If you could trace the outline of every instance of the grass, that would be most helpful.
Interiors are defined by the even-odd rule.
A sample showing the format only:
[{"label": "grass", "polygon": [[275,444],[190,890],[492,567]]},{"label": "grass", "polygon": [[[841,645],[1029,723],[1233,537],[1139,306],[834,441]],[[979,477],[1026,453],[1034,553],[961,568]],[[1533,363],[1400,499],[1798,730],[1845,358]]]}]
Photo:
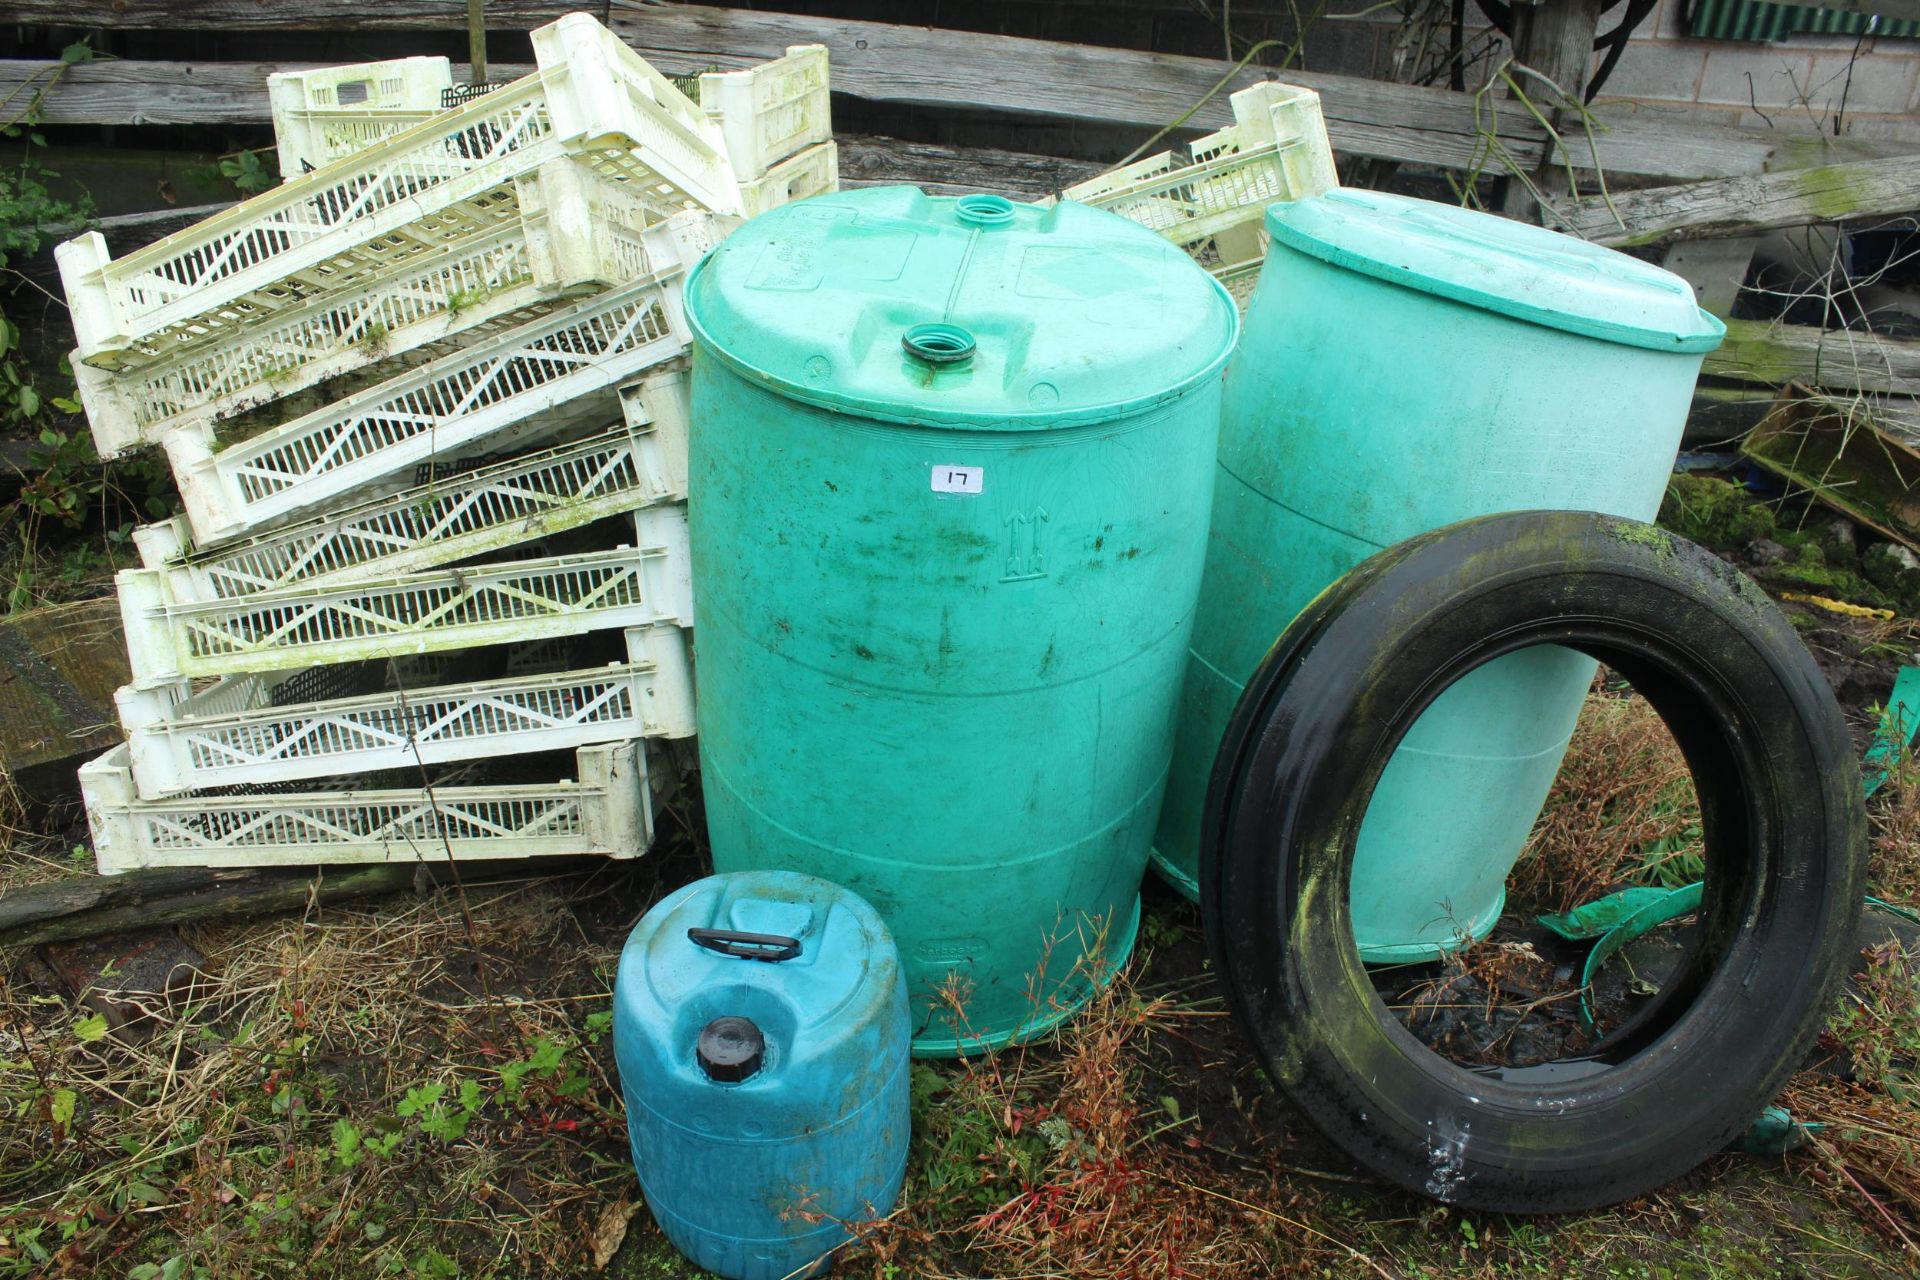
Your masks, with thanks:
[{"label": "grass", "polygon": [[1841,1203],[1856,1205],[1910,1257],[1920,1258],[1920,1079],[1914,1072],[1920,1057],[1920,957],[1892,943],[1871,950],[1866,970],[1848,994],[1828,1033],[1827,1048],[1839,1070],[1803,1072],[1788,1091],[1785,1101],[1800,1115],[1826,1127],[1810,1141],[1804,1161],[1807,1172]]},{"label": "grass", "polygon": [[131,1277],[520,1274],[540,1265],[578,1263],[595,1218],[629,1181],[621,1111],[606,1050],[612,951],[584,939],[569,898],[592,885],[538,881],[474,894],[472,935],[445,896],[192,934],[206,961],[190,995],[172,1004],[149,996],[150,1018],[133,1044],[109,1032],[104,1018],[30,988],[17,968],[0,991],[0,1089],[14,1121],[0,1131],[0,1277],[116,1272]]},{"label": "grass", "polygon": [[1509,896],[1538,910],[1560,912],[1596,899],[1615,888],[1631,883],[1686,883],[1698,878],[1702,850],[1698,808],[1684,759],[1670,733],[1648,703],[1627,691],[1602,688],[1587,699],[1570,749],[1528,846],[1509,881]]},{"label": "grass", "polygon": [[1157,1275],[1172,1265],[1188,1277],[1241,1277],[1269,1272],[1299,1223],[1221,1188],[1197,1140],[1186,1140],[1198,1117],[1150,1085],[1154,1049],[1184,1036],[1182,1025],[1224,1016],[1163,991],[1143,992],[1129,972],[1091,975],[1102,983],[1093,1000],[1053,1043],[939,1068],[919,1064],[914,1074],[916,1157],[902,1210],[867,1238],[883,1263],[906,1257],[944,1256],[947,1266],[964,1259],[973,1273],[1087,1276]]},{"label": "grass", "polygon": [[[0,1278],[99,1275],[145,1280],[250,1280],[254,1277],[694,1277],[639,1206],[608,1037],[610,987],[621,939],[646,906],[700,869],[698,844],[683,833],[640,863],[453,894],[443,890],[273,920],[183,930],[204,961],[185,990],[133,998],[146,1013],[124,1034],[64,991],[33,954],[0,955]],[[1782,1099],[1818,1135],[1786,1158],[1717,1157],[1682,1183],[1605,1212],[1543,1220],[1458,1212],[1381,1187],[1323,1143],[1265,1080],[1214,992],[1192,907],[1150,886],[1138,956],[1053,1037],[991,1058],[914,1066],[914,1140],[907,1191],[893,1215],[867,1226],[841,1274],[880,1277],[1368,1277],[1499,1280],[1575,1275],[1640,1280],[1878,1277],[1920,1271],[1920,975],[1898,946],[1875,949],[1813,1062]],[[1663,726],[1637,698],[1603,686],[1590,697],[1565,768],[1532,842],[1524,893],[1543,904],[1571,905],[1619,886],[1683,877],[1698,840],[1684,769]],[[1906,760],[1873,803],[1875,891],[1911,903],[1920,884],[1920,761]],[[69,836],[16,828],[0,891],[85,871]],[[1458,967],[1483,979],[1525,955],[1464,956]]]}]

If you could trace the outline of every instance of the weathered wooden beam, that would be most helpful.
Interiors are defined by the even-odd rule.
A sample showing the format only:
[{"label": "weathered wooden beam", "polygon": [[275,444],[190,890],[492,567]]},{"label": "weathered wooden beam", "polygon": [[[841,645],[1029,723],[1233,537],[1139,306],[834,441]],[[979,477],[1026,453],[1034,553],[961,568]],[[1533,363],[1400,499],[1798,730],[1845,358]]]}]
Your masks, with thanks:
[{"label": "weathered wooden beam", "polygon": [[[830,24],[877,33],[832,41],[834,89],[869,101],[1062,117],[1152,131],[1181,115],[1218,80],[1229,64],[994,36],[860,24]],[[269,118],[265,88],[268,74],[312,63],[185,63],[104,59],[68,68],[45,94],[40,118],[48,124],[200,124],[265,123]],[[1470,98],[1445,91],[1304,73],[1290,78],[1322,91],[1335,147],[1353,153],[1453,168],[1481,163],[1484,147]],[[778,57],[789,44],[812,42],[827,34],[819,20],[740,12],[710,33],[674,9],[658,11],[670,17],[616,25],[648,60],[672,75]],[[1516,105],[1498,107],[1498,125],[1507,147],[1523,165],[1539,162],[1544,134]],[[0,61],[0,100],[46,84],[58,64],[42,61]],[[1195,129],[1217,129],[1232,120],[1224,92],[1189,121]],[[732,18],[753,19],[750,41],[734,42]],[[526,67],[494,67],[496,79],[525,73]],[[1259,76],[1244,71],[1232,87],[1254,83]]]},{"label": "weathered wooden beam", "polygon": [[[43,23],[128,30],[457,30],[465,25],[467,0],[313,0],[295,5],[277,0],[19,0],[0,0],[0,22]],[[605,21],[611,13],[643,7],[649,0],[486,0],[485,14],[490,30],[528,29],[578,10]],[[1126,9],[1194,16],[1192,0],[1045,0],[1011,0],[1031,8]],[[1233,16],[1298,17],[1297,0],[1234,0]],[[901,17],[910,22],[935,7],[924,0]]]},{"label": "weathered wooden beam", "polygon": [[[1224,78],[1227,86],[1187,119],[1193,130],[1212,130],[1232,121],[1226,93],[1262,78],[1266,71],[1213,60],[958,31],[688,5],[638,5],[622,0],[609,10],[612,28],[661,69],[675,74],[774,58],[790,44],[822,43],[830,50],[835,91],[877,103],[1013,113],[1153,131],[1180,116]],[[1489,167],[1489,137],[1496,137],[1515,165],[1538,168],[1548,136],[1521,105],[1433,88],[1290,70],[1286,78],[1320,92],[1335,149],[1351,154],[1453,169]],[[75,66],[46,94],[45,117],[50,123],[206,123],[265,120],[265,65],[103,61]],[[1674,179],[1728,176],[1814,162],[1898,153],[1900,145],[1806,138],[1776,131],[1700,127],[1692,121],[1655,120],[1627,114],[1594,135],[1568,130],[1565,144],[1576,167]],[[12,93],[25,78],[48,76],[52,63],[0,63],[0,95]]]},{"label": "weathered wooden beam", "polygon": [[[362,0],[305,0],[295,5],[277,0],[8,0],[0,5],[0,22],[76,26],[129,30],[463,30],[468,0],[383,0],[371,5]],[[641,7],[630,0],[486,0],[487,25],[494,30],[528,29],[575,11],[587,11],[603,19],[619,10]],[[1920,0],[1800,0],[1802,7],[1920,21]],[[1106,6],[1144,8],[1188,14],[1192,6],[1179,0],[1100,0]],[[1279,14],[1291,12],[1284,3],[1256,2],[1235,4],[1236,14]],[[1058,0],[1034,0],[1051,5]]]},{"label": "weathered wooden beam", "polygon": [[270,73],[312,66],[307,63],[187,63],[129,60],[103,60],[67,67],[55,61],[15,60],[0,62],[0,99],[24,106],[31,94],[44,91],[39,117],[42,123],[59,125],[230,124],[263,123],[271,120],[265,84]]},{"label": "weathered wooden beam", "polygon": [[935,195],[987,191],[1031,199],[1052,194],[1098,173],[1103,166],[1090,162],[994,149],[927,144],[871,135],[839,135],[841,185],[849,187],[903,183],[921,186]]},{"label": "weathered wooden beam", "polygon": [[[133,872],[118,876],[85,876],[17,891],[0,898],[0,947],[104,936],[135,928],[299,910],[314,891],[314,870],[162,868]],[[335,869],[322,877],[322,902],[399,891],[411,885],[416,870],[411,863]]]},{"label": "weathered wooden beam", "polygon": [[[1002,111],[1086,120],[1153,131],[1178,118],[1225,77],[1229,83],[1187,121],[1196,130],[1214,130],[1232,122],[1228,93],[1267,77],[1263,67],[1241,68],[1216,60],[978,33],[690,5],[642,6],[622,4],[613,9],[610,26],[650,60],[691,69],[724,54],[762,59],[778,56],[791,43],[821,43],[828,47],[835,90],[875,102]],[[1334,147],[1350,153],[1457,168],[1477,163],[1486,153],[1481,128],[1497,128],[1521,163],[1536,163],[1545,135],[1516,104],[1484,104],[1478,115],[1472,98],[1445,90],[1377,82],[1354,77],[1288,71],[1286,79],[1320,91]]]},{"label": "weathered wooden beam", "polygon": [[1831,165],[1617,193],[1609,204],[1595,197],[1555,208],[1548,224],[1600,243],[1623,246],[1642,245],[1666,239],[1710,239],[1750,235],[1769,230],[1851,218],[1895,215],[1920,211],[1920,155]]},{"label": "weathered wooden beam", "polygon": [[1683,447],[1689,449],[1723,449],[1745,437],[1770,411],[1779,393],[1773,388],[1752,384],[1729,386],[1702,383],[1695,388],[1683,436]]},{"label": "weathered wooden beam", "polygon": [[[105,936],[134,929],[219,919],[249,918],[302,909],[310,899],[328,903],[399,892],[417,884],[444,885],[452,881],[445,861],[425,861],[363,866],[317,868],[156,868],[112,876],[87,875],[0,895],[0,947]],[[551,858],[463,864],[460,881],[468,887],[529,876],[564,875],[605,863],[599,859]]]},{"label": "weathered wooden beam", "polygon": [[[1086,69],[1075,79],[1066,68],[1016,67],[1007,75],[983,76],[966,64],[947,64],[947,73],[920,76],[910,68],[929,65],[926,57],[897,64],[907,70],[845,65],[846,51],[835,49],[835,91],[874,101],[1058,115],[1150,130],[1179,115],[1216,80],[1223,64],[1114,50],[1083,50],[1103,65],[1112,58],[1133,59],[1141,66]],[[1538,166],[1544,136],[1530,117],[1515,119],[1516,105],[1486,103],[1477,111],[1468,95],[1310,73],[1290,73],[1290,79],[1323,92],[1332,142],[1343,152],[1448,168],[1479,167],[1486,163],[1481,128],[1494,129],[1517,164]],[[309,63],[186,63],[116,60],[81,64],[67,69],[45,94],[40,117],[48,124],[265,124],[269,118],[265,87],[269,73],[314,65]],[[1600,163],[1650,177],[1700,176],[1701,171],[1759,172],[1785,145],[1778,136],[1721,138],[1712,146],[1674,132],[1671,125],[1634,122],[1596,139]],[[644,56],[668,73],[681,74],[714,65],[738,66],[780,55],[788,42],[804,42],[818,33],[775,28],[741,50],[671,47],[639,46]],[[45,84],[60,64],[50,61],[0,60],[0,99],[19,98]],[[1232,119],[1222,97],[1194,114],[1195,128],[1218,128]],[[1058,51],[1079,47],[941,31],[961,41],[997,41]],[[1149,64],[1190,63],[1208,69],[1201,74],[1158,79]],[[1573,140],[1576,164],[1586,168],[1594,161],[1583,139]],[[1110,86],[1155,85],[1136,93],[1087,83],[1090,75]],[[526,67],[494,67],[498,79],[526,73]],[[1026,88],[1051,76],[1043,92]],[[994,56],[986,53],[977,65],[994,66]],[[1846,153],[1850,140],[1833,140]]]},{"label": "weathered wooden beam", "polygon": [[1702,374],[1776,386],[1795,383],[1832,390],[1920,395],[1920,341],[1849,331],[1824,331],[1810,327],[1737,320],[1728,322],[1727,341],[1705,359]]},{"label": "weathered wooden beam", "polygon": [[[1177,117],[1232,70],[1221,61],[965,32],[687,5],[620,7],[614,9],[610,25],[647,57],[672,71],[688,70],[730,57],[756,60],[778,56],[789,43],[818,42],[829,48],[836,91],[875,101],[1036,113],[1152,130]],[[1322,93],[1332,143],[1343,153],[1452,168],[1487,167],[1490,134],[1523,168],[1539,166],[1547,135],[1520,104],[1426,87],[1384,83],[1355,77],[1289,70],[1282,77]],[[1575,167],[1655,177],[1700,178],[1752,172],[1827,158],[1851,159],[1913,150],[1900,144],[1802,137],[1782,131],[1702,126],[1693,118],[1654,118],[1628,110],[1589,137],[1583,128],[1565,129],[1566,146]],[[1226,89],[1190,117],[1192,128],[1213,129],[1232,122],[1226,94],[1267,74],[1251,67],[1230,78]]]},{"label": "weathered wooden beam", "polygon": [[[279,0],[6,0],[0,3],[0,22],[73,26],[129,30],[466,30],[468,0],[303,0],[292,4]],[[586,11],[604,19],[610,7],[604,0],[486,0],[486,19],[492,29],[529,29],[575,11]]]}]

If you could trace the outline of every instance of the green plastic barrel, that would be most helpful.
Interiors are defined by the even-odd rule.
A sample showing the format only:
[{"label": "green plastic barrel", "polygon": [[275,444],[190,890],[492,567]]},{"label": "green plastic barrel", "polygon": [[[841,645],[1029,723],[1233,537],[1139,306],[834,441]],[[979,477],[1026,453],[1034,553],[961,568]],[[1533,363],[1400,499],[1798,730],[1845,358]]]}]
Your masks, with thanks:
[{"label": "green plastic barrel", "polygon": [[1226,292],[1169,243],[1116,216],[1070,203],[1046,209],[985,195],[933,199],[909,187],[821,196],[756,217],[698,265],[685,290],[694,337],[690,509],[698,625],[699,744],[715,870],[794,869],[841,884],[881,910],[904,956],[918,1055],[945,1055],[1004,1044],[1054,1024],[1091,990],[1087,979],[1126,957],[1162,790],[1207,536],[1224,364],[1237,337],[1237,314]]},{"label": "green plastic barrel", "polygon": [[[1686,282],[1650,264],[1549,231],[1464,209],[1362,190],[1342,190],[1269,209],[1270,248],[1226,379],[1215,511],[1168,793],[1156,838],[1155,862],[1166,878],[1192,895],[1206,786],[1219,739],[1245,681],[1288,622],[1323,589],[1375,551],[1458,519],[1523,508],[1583,509],[1651,521],[1665,490],[1703,355],[1719,344],[1725,326],[1699,309]],[[1421,960],[1490,929],[1502,910],[1505,882],[1555,777],[1595,666],[1571,650],[1543,647],[1512,654],[1477,670],[1443,694],[1417,723],[1387,767],[1360,833],[1351,893],[1355,935],[1369,961]]]}]

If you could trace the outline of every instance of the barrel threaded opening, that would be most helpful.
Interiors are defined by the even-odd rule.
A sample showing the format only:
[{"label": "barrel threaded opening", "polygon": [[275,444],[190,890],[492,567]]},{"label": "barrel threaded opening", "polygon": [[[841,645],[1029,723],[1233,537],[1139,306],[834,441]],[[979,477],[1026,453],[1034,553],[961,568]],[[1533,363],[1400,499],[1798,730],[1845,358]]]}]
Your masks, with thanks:
[{"label": "barrel threaded opening", "polygon": [[1014,216],[1014,203],[1002,196],[984,193],[964,195],[955,202],[956,215],[962,222],[985,227],[1001,226],[1010,223]]},{"label": "barrel threaded opening", "polygon": [[968,362],[975,353],[975,339],[969,331],[957,325],[936,322],[914,325],[903,334],[902,346],[909,355],[928,364],[950,365]]}]

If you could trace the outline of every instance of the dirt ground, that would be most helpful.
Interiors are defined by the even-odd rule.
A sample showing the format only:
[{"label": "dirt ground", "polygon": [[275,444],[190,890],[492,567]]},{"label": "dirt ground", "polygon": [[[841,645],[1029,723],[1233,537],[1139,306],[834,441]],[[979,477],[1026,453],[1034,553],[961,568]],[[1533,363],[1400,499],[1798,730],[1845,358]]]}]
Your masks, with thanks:
[{"label": "dirt ground", "polygon": [[[208,958],[208,997],[164,1013],[144,1045],[91,1039],[77,1010],[15,974],[0,1055],[18,1060],[21,1043],[78,1100],[58,1144],[49,1143],[18,1066],[4,1076],[15,1117],[0,1183],[0,1276],[693,1276],[637,1205],[604,1021],[612,967],[627,928],[657,895],[698,868],[690,840],[657,862],[470,892],[475,938],[469,942],[455,895],[441,890],[278,922],[189,932]],[[1605,1214],[1541,1220],[1460,1213],[1380,1187],[1329,1147],[1272,1091],[1219,1004],[1190,905],[1151,885],[1141,956],[1126,976],[1059,1041],[985,1065],[922,1067],[916,1073],[916,1144],[907,1204],[841,1272],[882,1276],[1378,1276],[1865,1277],[1905,1273],[1914,1256],[1823,1176],[1819,1155],[1718,1157],[1682,1183]],[[1088,1149],[1066,1161],[1048,1118]],[[616,1245],[604,1272],[595,1272],[594,1249]]]},{"label": "dirt ground", "polygon": [[[126,1276],[133,1280],[236,1280],[263,1276],[694,1277],[649,1220],[630,1164],[609,1035],[611,985],[622,939],[652,901],[706,869],[695,796],[685,797],[649,857],[571,875],[460,889],[428,874],[407,894],[247,923],[181,927],[202,964],[165,993],[121,999],[125,1025],[76,1000],[45,949],[0,954],[0,1277]],[[1920,1276],[1920,1084],[1908,1085],[1920,1047],[1920,978],[1896,946],[1879,946],[1786,1102],[1798,1119],[1826,1126],[1785,1156],[1719,1155],[1676,1185],[1601,1213],[1543,1219],[1463,1213],[1383,1187],[1327,1145],[1271,1086],[1226,1014],[1207,963],[1195,909],[1150,878],[1137,956],[1084,1014],[1046,1041],[982,1061],[916,1065],[914,1143],[906,1197],[889,1220],[867,1226],[839,1273],[883,1277],[1612,1277],[1650,1279]],[[1584,894],[1685,849],[1686,813],[1656,802],[1672,778],[1668,759],[1628,710],[1593,707],[1545,823],[1590,876]],[[1786,606],[1840,694],[1864,748],[1895,671],[1920,649],[1914,625]],[[1908,762],[1875,799],[1875,891],[1895,903],[1920,903],[1920,769]],[[82,830],[69,812],[14,831],[0,890],[88,871]],[[1615,780],[1624,807],[1576,809],[1620,760],[1643,761]]]}]

